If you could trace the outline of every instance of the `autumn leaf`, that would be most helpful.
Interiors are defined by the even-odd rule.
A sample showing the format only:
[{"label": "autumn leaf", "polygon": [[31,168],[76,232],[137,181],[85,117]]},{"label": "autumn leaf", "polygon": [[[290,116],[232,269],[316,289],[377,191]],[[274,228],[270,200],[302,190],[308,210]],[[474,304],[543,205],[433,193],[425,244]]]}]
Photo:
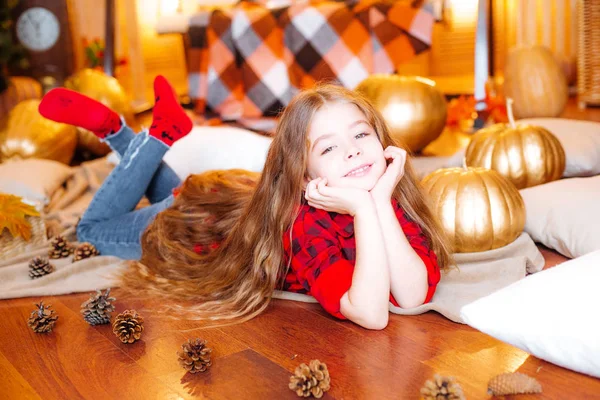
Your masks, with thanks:
[{"label": "autumn leaf", "polygon": [[20,236],[28,242],[31,237],[31,224],[27,221],[26,216],[40,216],[39,212],[34,207],[23,202],[21,197],[8,194],[0,194],[0,235],[6,227],[14,238],[15,238]]}]

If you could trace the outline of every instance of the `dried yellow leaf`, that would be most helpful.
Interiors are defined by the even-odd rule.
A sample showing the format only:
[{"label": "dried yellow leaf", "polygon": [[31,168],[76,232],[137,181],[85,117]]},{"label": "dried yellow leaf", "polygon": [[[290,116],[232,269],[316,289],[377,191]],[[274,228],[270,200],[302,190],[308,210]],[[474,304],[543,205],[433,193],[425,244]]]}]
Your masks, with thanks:
[{"label": "dried yellow leaf", "polygon": [[1,235],[5,228],[8,229],[10,234],[15,238],[21,236],[24,240],[29,241],[31,237],[31,225],[26,218],[28,216],[40,216],[39,212],[34,207],[23,202],[21,197],[8,194],[0,194],[0,233]]}]

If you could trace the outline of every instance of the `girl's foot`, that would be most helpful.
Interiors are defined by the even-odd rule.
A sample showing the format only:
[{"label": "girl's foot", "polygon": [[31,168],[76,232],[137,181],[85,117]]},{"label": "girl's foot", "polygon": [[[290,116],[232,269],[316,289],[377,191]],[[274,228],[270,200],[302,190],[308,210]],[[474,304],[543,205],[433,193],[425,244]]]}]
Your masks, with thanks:
[{"label": "girl's foot", "polygon": [[188,134],[191,130],[193,125],[191,120],[180,105],[173,89],[165,78],[159,75],[155,79],[154,83],[155,101],[155,105],[153,109],[153,121],[149,131],[150,136],[155,138],[170,146],[176,141]]},{"label": "girl's foot", "polygon": [[121,127],[121,121],[119,115],[101,103],[77,92],[63,88],[55,88],[48,92],[43,98],[39,106],[39,111],[41,115],[48,119],[59,122],[77,126],[89,130],[102,139],[110,134],[118,132]]}]

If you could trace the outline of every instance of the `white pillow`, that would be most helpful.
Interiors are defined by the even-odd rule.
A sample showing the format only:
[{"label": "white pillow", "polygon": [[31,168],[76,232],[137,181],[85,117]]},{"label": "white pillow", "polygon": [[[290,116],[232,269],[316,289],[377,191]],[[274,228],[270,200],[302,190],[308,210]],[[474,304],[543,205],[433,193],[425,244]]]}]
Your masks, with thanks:
[{"label": "white pillow", "polygon": [[243,169],[256,172],[262,172],[270,144],[272,139],[248,130],[230,127],[211,127],[197,126],[185,137],[177,141],[165,155],[164,160],[182,180],[191,174],[201,173],[208,170],[231,169]]},{"label": "white pillow", "polygon": [[441,168],[462,167],[465,153],[465,149],[461,149],[451,156],[415,156],[411,157],[411,163],[418,179],[422,179],[429,174]]},{"label": "white pillow", "polygon": [[56,161],[51,160],[30,158],[22,160],[10,160],[0,164],[0,192],[16,195],[42,204],[46,204],[54,193],[73,173],[73,169],[66,165]]},{"label": "white pillow", "polygon": [[562,177],[580,177],[591,176],[600,174],[600,123],[587,121],[576,120],[557,118],[530,118],[528,119],[522,119],[516,122],[540,126],[544,127],[556,136],[561,143],[566,153],[566,167]]},{"label": "white pillow", "polygon": [[600,320],[597,316],[600,303],[600,292],[597,287],[600,280],[600,250],[529,276],[513,284],[463,307],[460,315],[467,324],[495,338],[517,347],[539,358],[569,369],[600,378]]},{"label": "white pillow", "polygon": [[525,230],[535,241],[555,250],[569,258],[575,258],[600,249],[600,175],[593,177],[564,179],[533,187],[520,190],[526,209],[526,219]]}]

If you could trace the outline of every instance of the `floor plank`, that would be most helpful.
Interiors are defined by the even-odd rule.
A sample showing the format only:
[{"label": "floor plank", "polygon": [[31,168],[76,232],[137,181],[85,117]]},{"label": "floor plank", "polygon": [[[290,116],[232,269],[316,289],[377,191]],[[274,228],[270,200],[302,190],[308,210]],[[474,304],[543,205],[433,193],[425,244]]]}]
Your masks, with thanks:
[{"label": "floor plank", "polygon": [[[6,359],[43,399],[80,399],[109,398],[146,399],[149,393],[155,393],[158,398],[175,398],[179,393],[169,388],[136,364],[134,360],[94,329],[88,329],[87,324],[68,308],[57,298],[47,298],[46,303],[51,304],[59,317],[53,332],[46,334],[36,334],[28,326],[26,322],[31,310],[35,308],[32,301],[26,303],[24,299],[3,301],[3,325],[0,331],[0,350]],[[15,393],[15,399],[20,398],[20,393]],[[10,303],[16,303],[15,307],[10,307]],[[8,307],[11,312],[4,312]]]},{"label": "floor plank", "polygon": [[538,245],[539,249],[545,260],[545,264],[544,269],[552,268],[553,267],[569,260],[568,258],[556,252],[541,245]]},{"label": "floor plank", "polygon": [[563,112],[560,117],[564,118],[580,120],[587,120],[591,121],[600,122],[600,107],[596,106],[590,106],[586,108],[582,109],[578,108],[577,104],[577,100],[575,97],[571,97],[568,102],[567,106]]},{"label": "floor plank", "polygon": [[18,394],[20,400],[36,400],[41,398],[26,380],[4,356],[0,351],[0,400],[7,400]]},{"label": "floor plank", "polygon": [[[177,353],[185,342],[196,337],[200,337],[207,340],[207,345],[213,349],[212,356],[215,359],[242,351],[249,348],[238,340],[227,335],[219,329],[192,329],[198,326],[191,321],[186,321],[168,318],[160,318],[154,313],[147,309],[138,301],[129,299],[120,289],[115,289],[111,293],[116,299],[114,316],[127,309],[136,309],[144,318],[144,329],[141,342],[132,344],[123,344],[112,331],[111,325],[98,325],[89,329],[94,329],[137,362],[140,366],[152,374],[157,376],[181,371],[177,358]],[[79,313],[81,304],[89,297],[86,293],[67,297],[61,301],[73,311]]]},{"label": "floor plank", "polygon": [[[222,358],[217,362],[205,373],[188,374],[174,373],[161,379],[176,387],[180,390],[185,390],[188,395],[198,399],[212,399],[217,400],[224,399],[287,399],[294,400],[299,398],[288,387],[290,374],[285,369],[263,356],[252,350],[248,349]],[[321,397],[325,400],[332,398],[328,395]]]},{"label": "floor plank", "polygon": [[[329,317],[312,312],[309,308],[319,306],[299,304],[287,301],[276,301],[268,312],[242,325],[221,328],[228,334],[238,337],[251,348],[292,372],[301,363],[316,359],[326,363],[332,377],[332,384],[330,395],[335,398],[387,398],[392,393],[417,393],[423,378],[432,374],[432,368],[418,362],[423,346],[404,336],[397,336],[385,331],[370,331],[363,329],[349,329],[353,324],[349,322],[339,322]],[[374,382],[385,382],[385,384],[374,384]]]}]

